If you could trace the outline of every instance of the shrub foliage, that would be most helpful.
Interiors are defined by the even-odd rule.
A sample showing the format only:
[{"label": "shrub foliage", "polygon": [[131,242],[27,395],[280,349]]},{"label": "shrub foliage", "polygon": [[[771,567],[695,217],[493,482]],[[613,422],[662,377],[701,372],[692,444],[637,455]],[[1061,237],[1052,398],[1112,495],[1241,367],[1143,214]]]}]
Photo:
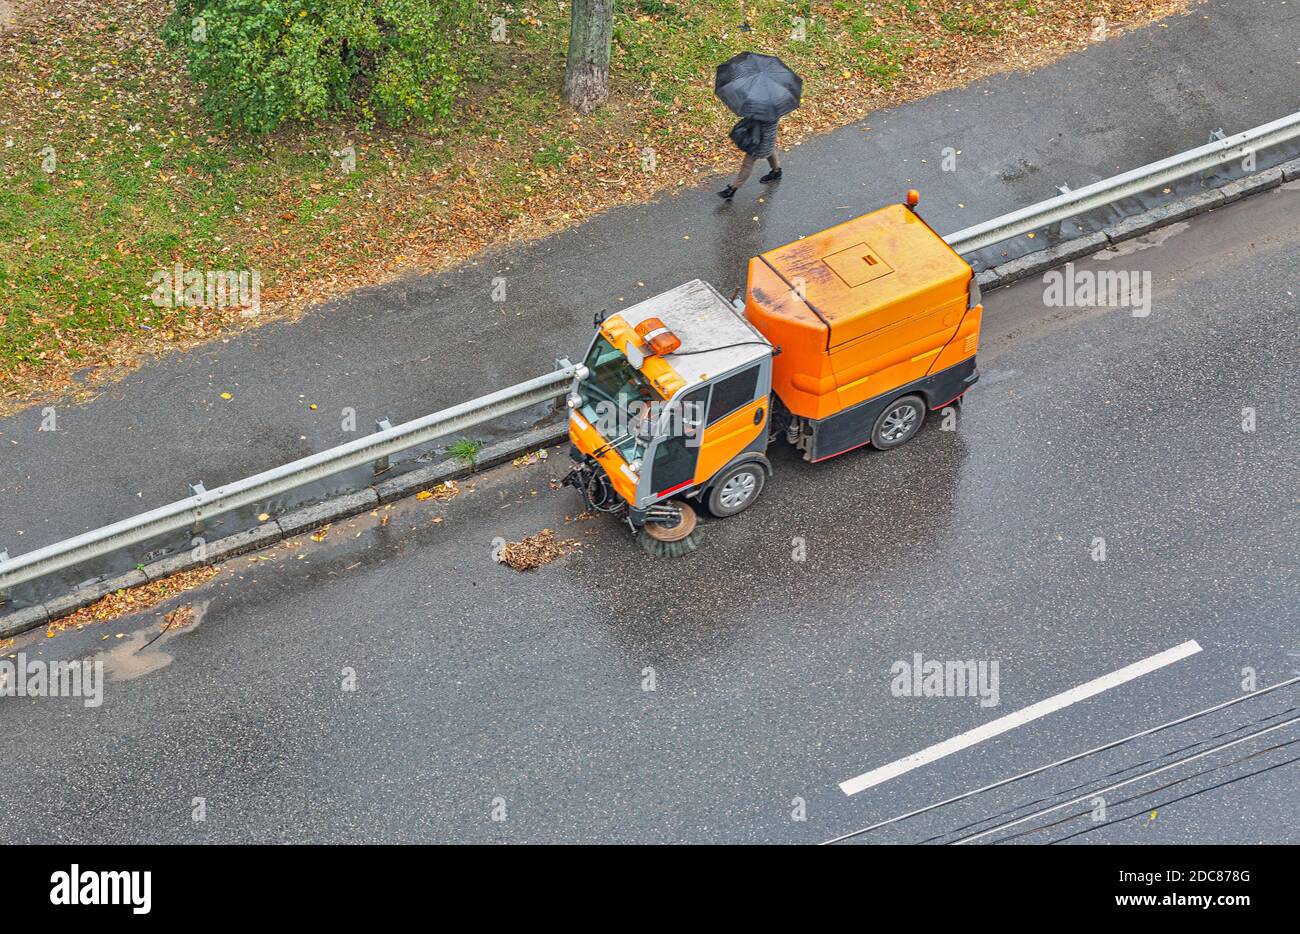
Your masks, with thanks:
[{"label": "shrub foliage", "polygon": [[219,123],[261,133],[269,132],[286,120],[316,119],[335,112],[353,110],[368,122],[378,119],[394,125],[412,121],[429,123],[448,115],[463,80],[479,68],[472,31],[480,27],[476,0],[177,0],[176,8],[162,32],[170,46],[184,48],[191,76],[202,86],[205,107]]}]

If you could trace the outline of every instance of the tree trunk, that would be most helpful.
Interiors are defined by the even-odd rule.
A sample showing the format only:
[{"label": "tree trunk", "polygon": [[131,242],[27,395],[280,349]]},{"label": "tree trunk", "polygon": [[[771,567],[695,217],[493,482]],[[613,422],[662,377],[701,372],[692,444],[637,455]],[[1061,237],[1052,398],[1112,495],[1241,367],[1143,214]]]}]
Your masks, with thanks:
[{"label": "tree trunk", "polygon": [[608,83],[613,21],[614,0],[572,0],[571,27],[566,70],[563,88],[564,97],[582,114],[588,114],[608,99]]}]

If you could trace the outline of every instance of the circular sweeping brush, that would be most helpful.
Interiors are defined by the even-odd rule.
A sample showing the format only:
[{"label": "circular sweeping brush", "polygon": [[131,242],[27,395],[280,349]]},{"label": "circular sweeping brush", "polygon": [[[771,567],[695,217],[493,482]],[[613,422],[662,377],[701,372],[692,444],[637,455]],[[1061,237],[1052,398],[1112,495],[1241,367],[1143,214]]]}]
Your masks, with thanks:
[{"label": "circular sweeping brush", "polygon": [[689,504],[679,501],[659,505],[669,507],[677,512],[676,521],[648,521],[636,536],[637,541],[643,551],[655,557],[666,558],[682,556],[696,549],[701,539],[697,526],[697,515]]}]

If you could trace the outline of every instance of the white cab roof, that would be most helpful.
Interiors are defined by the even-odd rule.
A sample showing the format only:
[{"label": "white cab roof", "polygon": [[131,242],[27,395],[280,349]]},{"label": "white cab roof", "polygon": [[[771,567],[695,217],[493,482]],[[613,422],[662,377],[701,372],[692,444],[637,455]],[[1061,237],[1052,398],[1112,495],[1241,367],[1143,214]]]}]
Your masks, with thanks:
[{"label": "white cab roof", "polygon": [[634,328],[648,318],[657,317],[681,339],[679,352],[663,356],[689,387],[753,361],[771,355],[771,344],[715,288],[700,279],[696,279],[617,312]]}]

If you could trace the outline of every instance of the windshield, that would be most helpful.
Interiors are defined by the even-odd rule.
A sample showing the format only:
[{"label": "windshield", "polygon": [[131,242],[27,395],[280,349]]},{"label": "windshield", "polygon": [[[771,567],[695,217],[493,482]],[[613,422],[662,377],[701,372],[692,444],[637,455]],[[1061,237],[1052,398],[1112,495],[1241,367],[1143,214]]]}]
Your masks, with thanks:
[{"label": "windshield", "polygon": [[636,460],[644,450],[644,441],[638,445],[636,419],[631,418],[643,410],[649,411],[648,405],[654,398],[653,390],[640,372],[631,366],[624,355],[602,336],[597,336],[585,362],[590,375],[580,382],[580,394],[583,400],[581,412],[605,439],[613,442],[621,455],[629,462]]}]

